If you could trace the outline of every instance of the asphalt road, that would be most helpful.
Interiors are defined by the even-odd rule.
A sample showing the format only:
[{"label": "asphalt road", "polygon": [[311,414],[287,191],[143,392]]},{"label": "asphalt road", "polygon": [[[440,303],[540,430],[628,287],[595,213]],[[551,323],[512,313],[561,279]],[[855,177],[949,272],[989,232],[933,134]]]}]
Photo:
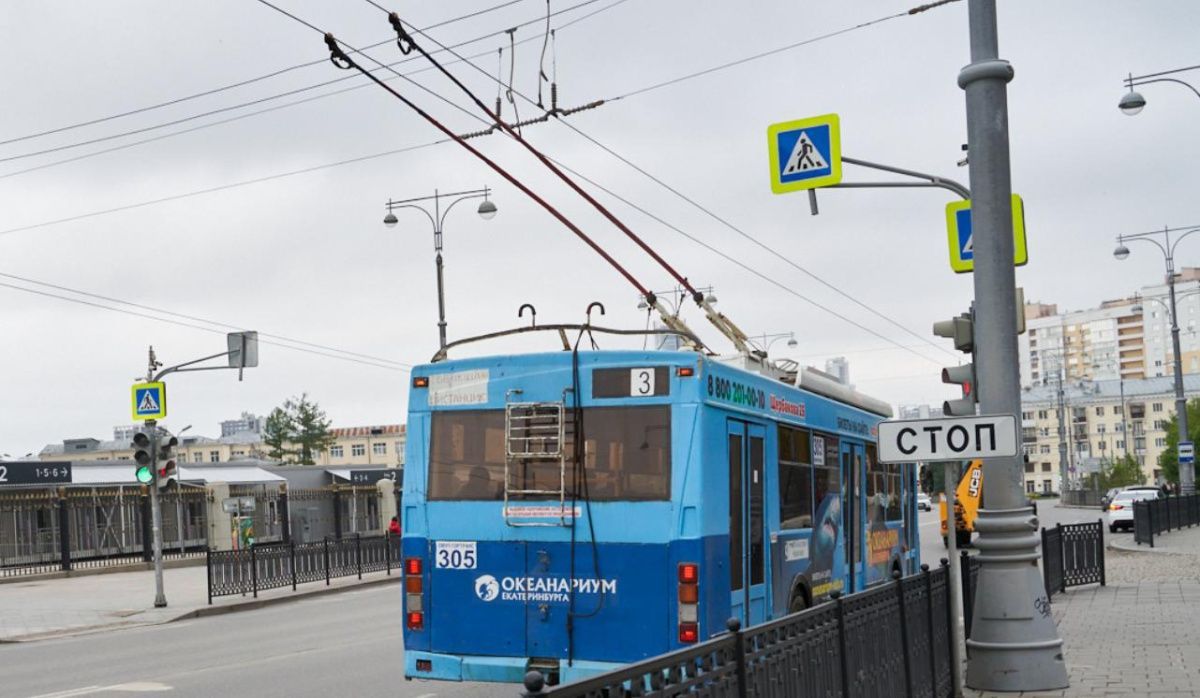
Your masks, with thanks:
[{"label": "asphalt road", "polygon": [[401,606],[399,587],[391,585],[307,599],[256,610],[154,626],[29,643],[0,645],[0,697],[67,698],[77,696],[118,696],[165,692],[181,697],[257,696],[380,696],[417,698],[519,695],[517,686],[404,681],[400,630]]}]

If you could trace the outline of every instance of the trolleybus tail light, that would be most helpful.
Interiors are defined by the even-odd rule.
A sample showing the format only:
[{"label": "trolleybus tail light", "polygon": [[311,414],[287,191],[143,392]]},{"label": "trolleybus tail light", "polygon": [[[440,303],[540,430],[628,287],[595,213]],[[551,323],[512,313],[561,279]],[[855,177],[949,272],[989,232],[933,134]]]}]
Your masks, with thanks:
[{"label": "trolleybus tail light", "polygon": [[410,630],[422,630],[424,625],[423,604],[423,592],[422,559],[418,557],[404,559],[406,627]]},{"label": "trolleybus tail light", "polygon": [[425,376],[415,376],[412,380],[412,388],[427,388],[429,384],[429,378]]},{"label": "trolleybus tail light", "polygon": [[698,609],[699,593],[698,584],[699,580],[698,565],[694,563],[679,563],[678,570],[678,634],[680,643],[694,643],[698,641]]},{"label": "trolleybus tail light", "polygon": [[687,367],[677,367],[676,372],[676,377],[691,377],[695,375],[695,368],[689,366]]},{"label": "trolleybus tail light", "polygon": [[417,611],[410,611],[406,614],[408,630],[421,630],[423,627],[423,612]]},{"label": "trolleybus tail light", "polygon": [[696,643],[698,640],[698,623],[690,622],[688,623],[680,623],[679,628],[679,641],[682,643]]},{"label": "trolleybus tail light", "polygon": [[432,672],[432,661],[427,659],[417,659],[416,662],[416,667],[417,671],[426,672]]},{"label": "trolleybus tail light", "polygon": [[421,558],[405,558],[405,574],[414,576],[422,574],[422,562]]}]

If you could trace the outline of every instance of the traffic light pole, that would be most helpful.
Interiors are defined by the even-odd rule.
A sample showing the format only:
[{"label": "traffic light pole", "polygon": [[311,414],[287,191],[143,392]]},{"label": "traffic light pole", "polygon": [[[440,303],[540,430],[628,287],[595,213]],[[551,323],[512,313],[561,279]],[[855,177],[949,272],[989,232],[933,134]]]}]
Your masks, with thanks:
[{"label": "traffic light pole", "polygon": [[162,554],[163,549],[162,522],[158,480],[159,436],[157,424],[157,420],[148,420],[144,423],[150,432],[151,458],[151,470],[154,478],[150,488],[150,496],[152,523],[153,554],[156,592],[154,604],[155,608],[162,608],[167,606],[164,589],[163,565]]},{"label": "traffic light pole", "polygon": [[[959,72],[958,85],[965,90],[970,164],[971,213],[974,236],[975,346],[982,349],[975,357],[979,396],[983,415],[1020,415],[1016,304],[1006,84],[1014,77],[1010,63],[999,59],[995,0],[969,0],[970,63]],[[1047,595],[1038,567],[1039,553],[1035,518],[1022,490],[1023,464],[1017,457],[986,459],[983,498],[977,522],[980,569],[968,649],[967,686],[988,691],[1034,691],[1060,689],[1069,685],[1061,640],[1051,615]]]}]

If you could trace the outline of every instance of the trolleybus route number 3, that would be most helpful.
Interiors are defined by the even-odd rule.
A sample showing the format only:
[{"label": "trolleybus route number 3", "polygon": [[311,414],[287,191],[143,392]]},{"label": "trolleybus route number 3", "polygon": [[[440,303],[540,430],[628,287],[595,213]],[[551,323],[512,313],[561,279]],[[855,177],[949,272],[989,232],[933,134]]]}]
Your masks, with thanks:
[{"label": "trolleybus route number 3", "polygon": [[435,551],[435,567],[441,569],[477,569],[477,547],[475,541],[437,541]]},{"label": "trolleybus route number 3", "polygon": [[1015,417],[1011,415],[993,415],[919,420],[884,421],[879,424],[879,462],[943,461],[1015,456],[1018,451]]}]

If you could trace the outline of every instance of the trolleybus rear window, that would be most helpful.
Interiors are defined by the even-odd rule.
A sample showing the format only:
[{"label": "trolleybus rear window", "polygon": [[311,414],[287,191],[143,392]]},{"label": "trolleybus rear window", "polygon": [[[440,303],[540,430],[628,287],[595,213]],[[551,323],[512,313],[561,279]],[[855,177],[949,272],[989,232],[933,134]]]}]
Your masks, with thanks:
[{"label": "trolleybus rear window", "polygon": [[[587,494],[593,500],[667,500],[670,494],[671,444],[669,405],[585,408],[582,426],[584,434]],[[505,416],[503,410],[433,411],[431,422],[429,480],[429,500],[503,500],[505,469]],[[555,495],[528,496],[532,499],[555,498],[564,478],[568,498],[574,490],[574,439],[572,434],[571,413],[567,410],[566,466],[564,474],[557,459],[518,460],[509,464],[510,490],[537,490],[554,491]],[[510,499],[523,497],[510,493]]]}]

